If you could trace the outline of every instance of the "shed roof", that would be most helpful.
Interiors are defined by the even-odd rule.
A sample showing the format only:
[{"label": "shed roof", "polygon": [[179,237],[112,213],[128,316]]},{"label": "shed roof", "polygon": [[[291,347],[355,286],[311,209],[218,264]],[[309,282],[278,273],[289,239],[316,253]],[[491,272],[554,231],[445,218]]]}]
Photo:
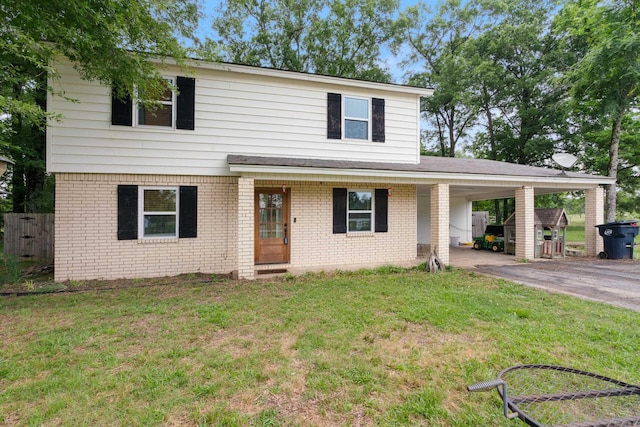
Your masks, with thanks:
[{"label": "shed roof", "polygon": [[[569,225],[568,217],[564,208],[535,208],[534,213],[534,225],[551,228],[558,227],[563,227]],[[504,226],[515,225],[515,213],[512,213],[504,223]]]},{"label": "shed roof", "polygon": [[536,225],[541,225],[545,227],[550,227],[565,226],[569,224],[568,218],[564,209],[562,208],[536,208],[535,211],[536,221]]}]

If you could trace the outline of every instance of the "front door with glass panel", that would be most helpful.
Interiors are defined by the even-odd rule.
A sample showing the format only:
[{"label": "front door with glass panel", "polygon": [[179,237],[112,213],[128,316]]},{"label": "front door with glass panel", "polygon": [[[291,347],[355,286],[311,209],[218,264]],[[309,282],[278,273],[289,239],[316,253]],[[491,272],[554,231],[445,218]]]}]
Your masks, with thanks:
[{"label": "front door with glass panel", "polygon": [[256,189],[255,194],[255,264],[289,263],[289,231],[288,227],[289,217],[289,194],[282,191],[279,187],[278,189]]}]

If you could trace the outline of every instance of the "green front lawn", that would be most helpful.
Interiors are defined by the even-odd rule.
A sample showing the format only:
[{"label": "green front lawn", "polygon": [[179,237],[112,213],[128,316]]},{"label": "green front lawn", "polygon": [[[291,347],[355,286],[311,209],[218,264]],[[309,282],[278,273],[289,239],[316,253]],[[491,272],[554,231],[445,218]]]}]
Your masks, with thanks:
[{"label": "green front lawn", "polygon": [[135,288],[0,298],[0,425],[150,425],[301,426],[350,425],[515,426],[518,422],[504,419],[496,392],[469,395],[466,385],[494,377],[501,369],[514,364],[531,363],[559,364],[589,370],[633,383],[640,383],[640,313],[544,292],[459,270],[435,274],[387,268],[356,273],[320,274],[252,282],[238,282],[193,275],[188,281],[144,287],[145,281],[131,281]]}]

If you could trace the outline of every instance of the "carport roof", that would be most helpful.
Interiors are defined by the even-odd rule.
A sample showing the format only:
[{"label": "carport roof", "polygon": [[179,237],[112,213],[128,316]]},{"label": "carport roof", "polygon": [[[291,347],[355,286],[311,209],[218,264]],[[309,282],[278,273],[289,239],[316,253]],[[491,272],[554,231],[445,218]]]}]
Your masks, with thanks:
[{"label": "carport roof", "polygon": [[611,178],[575,172],[563,172],[556,169],[537,167],[483,159],[456,158],[428,156],[421,156],[419,164],[387,163],[317,159],[234,155],[228,155],[228,163],[233,171],[252,171],[257,172],[271,170],[279,168],[296,169],[303,169],[311,173],[329,169],[334,175],[346,170],[357,171],[369,171],[373,176],[378,172],[395,172],[417,174],[426,178],[438,176],[462,177],[476,179],[481,176],[483,180],[492,177],[529,178],[547,178],[552,180],[575,181],[587,181],[593,184],[609,184],[615,181]]}]

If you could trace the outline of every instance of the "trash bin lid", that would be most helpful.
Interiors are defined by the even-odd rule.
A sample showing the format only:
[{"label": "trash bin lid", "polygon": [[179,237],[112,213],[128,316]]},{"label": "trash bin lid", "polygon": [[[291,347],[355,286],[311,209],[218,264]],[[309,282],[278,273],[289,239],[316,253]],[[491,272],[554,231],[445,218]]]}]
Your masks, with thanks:
[{"label": "trash bin lid", "polygon": [[640,225],[640,220],[634,219],[630,220],[625,220],[609,222],[604,224],[595,225],[595,227],[607,227],[624,226],[639,227]]}]

